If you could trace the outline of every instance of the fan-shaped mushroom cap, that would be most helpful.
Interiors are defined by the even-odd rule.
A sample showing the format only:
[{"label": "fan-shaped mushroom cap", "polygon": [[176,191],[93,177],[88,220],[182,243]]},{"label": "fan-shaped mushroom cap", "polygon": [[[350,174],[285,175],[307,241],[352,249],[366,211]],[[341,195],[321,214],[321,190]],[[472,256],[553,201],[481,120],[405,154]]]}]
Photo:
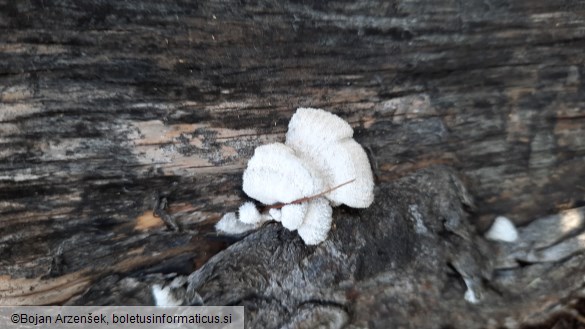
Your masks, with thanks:
[{"label": "fan-shaped mushroom cap", "polygon": [[285,205],[285,206],[281,208],[281,216],[280,220],[283,226],[289,230],[293,231],[299,228],[303,222],[304,218],[305,218],[308,206],[306,202],[305,203]]},{"label": "fan-shaped mushroom cap", "polygon": [[326,188],[334,188],[355,178],[353,182],[336,189],[324,195],[335,204],[343,204],[356,208],[366,208],[373,202],[374,197],[373,190],[374,186],[372,173],[368,158],[364,150],[356,141],[351,138],[353,131],[347,122],[333,114],[317,109],[300,108],[293,116],[289,124],[289,130],[287,134],[286,145],[290,146],[300,156],[302,161],[316,169],[325,181]]},{"label": "fan-shaped mushroom cap", "polygon": [[353,130],[347,122],[336,115],[320,109],[310,108],[298,108],[288,125],[288,131],[286,135],[287,144],[292,145],[319,145],[334,142],[346,138],[352,138],[353,134]]},{"label": "fan-shaped mushroom cap", "polygon": [[[345,204],[351,207],[362,208],[368,207],[373,201],[373,177],[368,158],[363,148],[352,138],[353,130],[347,122],[335,115],[322,110],[309,108],[299,108],[290,121],[285,144],[275,143],[257,147],[244,172],[243,179],[243,190],[248,196],[268,205],[279,203],[286,204],[280,209],[272,208],[266,214],[261,214],[252,202],[244,203],[239,210],[240,219],[233,213],[228,213],[216,225],[216,230],[231,234],[238,234],[259,227],[262,222],[272,219],[281,222],[284,227],[290,230],[296,230],[307,245],[317,244],[325,240],[331,227],[332,217],[332,209],[330,204]],[[332,189],[321,197],[316,197],[329,189]]]},{"label": "fan-shaped mushroom cap", "polygon": [[240,206],[239,209],[239,220],[244,223],[249,224],[257,224],[261,222],[262,221],[262,217],[260,213],[253,202],[246,202]]},{"label": "fan-shaped mushroom cap", "polygon": [[320,152],[322,158],[318,158],[317,160],[325,171],[325,181],[329,182],[329,187],[333,187],[338,186],[353,179],[356,179],[350,183],[333,190],[324,196],[331,201],[338,204],[341,203],[354,208],[365,208],[371,205],[374,199],[374,185],[372,172],[367,155],[361,146],[354,139],[347,139],[334,144]]},{"label": "fan-shaped mushroom cap", "polygon": [[284,203],[289,203],[298,199],[319,193],[323,188],[322,180],[314,170],[312,170],[297,157],[292,149],[281,143],[275,143],[257,147],[253,156],[249,161],[243,176],[243,190],[249,196],[265,204]]},{"label": "fan-shaped mushroom cap", "polygon": [[258,227],[258,225],[248,224],[244,223],[239,220],[234,212],[229,212],[224,215],[219,222],[216,223],[215,227],[217,231],[232,235],[235,235],[247,232]]},{"label": "fan-shaped mushroom cap", "polygon": [[298,229],[298,233],[303,240],[308,245],[314,245],[323,242],[326,238],[331,228],[332,218],[332,209],[328,201],[324,198],[317,198],[309,202],[307,212],[304,220],[302,224]]}]

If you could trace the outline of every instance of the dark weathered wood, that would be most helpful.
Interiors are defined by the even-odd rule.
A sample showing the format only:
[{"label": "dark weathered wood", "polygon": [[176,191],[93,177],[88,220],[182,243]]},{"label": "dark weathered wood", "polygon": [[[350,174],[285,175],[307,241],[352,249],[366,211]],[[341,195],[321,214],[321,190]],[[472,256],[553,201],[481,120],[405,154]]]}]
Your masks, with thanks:
[{"label": "dark weathered wood", "polygon": [[[585,207],[536,220],[519,232],[519,240],[513,244],[490,242],[478,236],[468,218],[471,198],[456,175],[445,167],[426,169],[392,183],[382,183],[376,190],[376,201],[370,208],[360,211],[342,207],[334,211],[335,223],[328,240],[317,246],[305,246],[300,237],[276,224],[269,224],[218,254],[189,277],[152,275],[122,280],[115,276],[108,277],[107,284],[98,283],[72,303],[77,305],[94,304],[152,303],[152,297],[143,291],[151,291],[153,283],[170,282],[175,299],[185,304],[206,305],[244,305],[246,309],[246,328],[253,328],[336,328],[521,328],[539,325],[545,328],[558,328],[566,323],[573,324],[561,328],[581,328],[577,325],[583,318],[579,304],[585,293],[583,282],[585,241]],[[471,291],[476,301],[465,297]]]},{"label": "dark weathered wood", "polygon": [[[357,139],[370,152],[378,183],[385,184],[432,165],[445,164],[460,172],[476,201],[474,220],[483,229],[495,215],[507,215],[517,223],[585,204],[585,95],[583,51],[585,47],[585,5],[579,1],[427,1],[305,2],[260,1],[225,3],[209,1],[118,1],[0,0],[0,285],[0,303],[44,304],[63,303],[100,280],[120,272],[121,278],[160,265],[155,272],[188,274],[227,244],[204,235],[225,211],[232,211],[245,197],[240,190],[241,172],[256,145],[283,140],[289,118],[298,106],[320,107],[336,113],[351,122]],[[169,199],[168,211],[183,229],[178,232],[168,231],[162,221],[152,215],[156,191]]]},{"label": "dark weathered wood", "polygon": [[[401,179],[391,184],[382,184],[376,191],[376,202],[365,211],[340,209],[335,212],[336,225],[327,241],[317,247],[305,246],[300,239],[276,224],[257,232],[219,254],[188,278],[184,300],[188,303],[230,305],[246,305],[246,322],[248,328],[314,328],[324,324],[326,328],[517,328],[551,321],[550,327],[571,319],[577,322],[583,319],[577,302],[584,297],[585,247],[585,208],[536,221],[520,233],[519,241],[514,244],[487,242],[475,233],[465,210],[469,208],[471,198],[458,177],[448,170],[435,167]],[[510,262],[504,267],[497,266],[499,260],[513,254],[522,262]],[[470,302],[464,297],[469,289],[474,292],[476,302]],[[556,252],[560,241],[574,248],[564,248],[565,253]],[[548,254],[548,260],[523,256]],[[565,230],[572,225],[573,231]]]}]

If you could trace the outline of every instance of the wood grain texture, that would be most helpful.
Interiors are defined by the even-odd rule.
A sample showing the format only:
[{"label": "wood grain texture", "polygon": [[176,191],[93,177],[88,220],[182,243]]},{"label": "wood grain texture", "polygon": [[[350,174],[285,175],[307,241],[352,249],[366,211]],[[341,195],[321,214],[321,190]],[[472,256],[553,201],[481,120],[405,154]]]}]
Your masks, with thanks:
[{"label": "wood grain texture", "polygon": [[164,281],[174,299],[186,305],[245,305],[246,328],[474,328],[480,329],[561,328],[579,328],[583,317],[582,305],[585,292],[582,275],[585,270],[584,207],[537,219],[519,230],[519,239],[514,243],[489,242],[476,233],[468,214],[470,196],[456,174],[444,167],[436,166],[375,187],[375,204],[361,211],[340,206],[334,210],[335,221],[328,239],[317,246],[306,246],[298,235],[275,223],[268,224],[220,252],[189,276],[141,276],[129,281],[111,276],[107,280],[108,284],[97,284],[73,301],[73,305],[150,303],[152,297],[143,293],[151,290],[153,280]]},{"label": "wood grain texture", "polygon": [[[66,289],[72,294],[109,275],[129,275],[155,266],[158,273],[190,273],[227,244],[205,235],[224,212],[233,211],[245,197],[240,189],[242,170],[257,145],[283,140],[288,121],[298,106],[322,107],[348,120],[355,129],[355,137],[370,153],[378,183],[388,183],[435,164],[450,165],[463,175],[475,200],[477,225],[484,228],[495,215],[506,215],[517,223],[585,204],[585,154],[585,5],[582,1],[411,0],[351,2],[285,1],[241,1],[228,4],[215,1],[134,1],[0,0],[0,276],[9,283],[26,281],[32,288],[40,278],[75,275],[77,284]],[[171,233],[152,215],[154,191],[169,197],[169,211],[183,229]],[[19,300],[26,304],[48,304],[65,302],[58,294]],[[1,302],[13,303],[21,295],[2,295]]]}]

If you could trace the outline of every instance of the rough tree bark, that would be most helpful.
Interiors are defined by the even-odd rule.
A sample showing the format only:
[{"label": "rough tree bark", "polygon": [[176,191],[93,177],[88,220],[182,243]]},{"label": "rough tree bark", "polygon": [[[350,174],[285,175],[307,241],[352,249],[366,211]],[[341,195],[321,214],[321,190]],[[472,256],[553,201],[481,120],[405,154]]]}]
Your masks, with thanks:
[{"label": "rough tree bark", "polygon": [[[309,2],[243,1],[231,3],[174,1],[118,1],[0,0],[0,299],[0,304],[152,303],[147,286],[178,274],[187,276],[232,242],[216,238],[211,227],[225,211],[232,211],[245,197],[240,189],[242,169],[257,145],[282,140],[289,119],[297,106],[323,107],[352,123],[358,140],[370,153],[380,192],[401,199],[396,187],[414,189],[421,174],[441,187],[442,170],[417,172],[439,164],[454,168],[475,200],[475,208],[468,220],[481,231],[497,215],[506,215],[520,224],[584,204],[585,179],[585,61],[585,4],[578,1],[425,1]],[[333,237],[347,236],[353,228],[374,236],[361,242],[379,244],[374,231],[381,210],[408,218],[408,200],[399,211],[378,200],[373,209],[358,214],[343,208],[335,214],[340,224]],[[478,315],[460,299],[445,298],[463,311],[440,323],[446,326],[508,314],[520,322],[502,325],[519,326],[534,304],[504,294],[499,301],[509,306]],[[235,244],[196,273],[203,273],[252,239],[280,232],[282,243],[298,248],[300,254],[330,250],[332,242],[316,249],[303,249],[293,235],[269,226]],[[556,288],[559,278],[537,294],[573,311],[579,284]],[[580,255],[563,257],[559,276],[570,282],[581,278]],[[432,235],[440,260],[449,260],[436,276],[447,280],[449,264],[458,272],[449,256],[449,238],[443,241]],[[169,229],[152,211],[166,196],[169,213],[182,229]],[[441,221],[441,208],[429,206],[423,191],[408,193],[430,212],[425,219]],[[489,253],[476,257],[481,264],[509,260],[504,256],[536,250],[528,248],[520,251],[501,248],[501,258]],[[557,316],[553,307],[536,319],[551,327],[569,319]],[[363,324],[359,310],[343,310],[348,323]],[[405,226],[404,248],[423,242]],[[533,270],[547,257],[540,255],[520,261]],[[352,227],[350,217],[370,217],[371,226]],[[388,301],[381,306],[388,318],[401,311]],[[356,262],[374,262],[379,255],[356,253]],[[192,276],[186,298],[193,298],[199,284]],[[473,243],[484,244],[472,228],[466,228]],[[375,268],[371,274],[393,272],[394,267]],[[459,289],[455,282],[436,279],[450,289]],[[578,234],[581,224],[572,236],[555,235],[562,242]],[[425,302],[409,311],[427,310]],[[113,299],[105,299],[104,292],[114,290]],[[462,206],[453,204],[449,208],[459,214]],[[411,270],[424,265],[408,263]],[[389,250],[403,245],[391,242]],[[444,306],[432,308],[439,315]],[[358,292],[375,288],[360,286]]]}]

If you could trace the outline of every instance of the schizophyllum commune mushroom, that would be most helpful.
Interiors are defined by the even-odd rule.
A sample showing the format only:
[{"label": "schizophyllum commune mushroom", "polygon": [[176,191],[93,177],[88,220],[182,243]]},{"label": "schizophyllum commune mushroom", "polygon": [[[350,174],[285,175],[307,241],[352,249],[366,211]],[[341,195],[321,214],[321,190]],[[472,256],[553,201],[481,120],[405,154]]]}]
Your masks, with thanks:
[{"label": "schizophyllum commune mushroom", "polygon": [[349,124],[338,116],[320,109],[308,108],[299,108],[289,122],[285,143],[274,143],[257,147],[243,174],[243,191],[250,197],[267,206],[262,214],[251,201],[240,206],[238,213],[226,213],[216,225],[218,231],[228,234],[238,234],[257,228],[265,222],[273,220],[279,222],[286,228],[292,231],[296,230],[307,246],[318,244],[326,239],[332,223],[332,206],[345,205],[355,208],[367,208],[374,200],[374,185],[372,171],[365,151],[353,138],[353,130]]}]

